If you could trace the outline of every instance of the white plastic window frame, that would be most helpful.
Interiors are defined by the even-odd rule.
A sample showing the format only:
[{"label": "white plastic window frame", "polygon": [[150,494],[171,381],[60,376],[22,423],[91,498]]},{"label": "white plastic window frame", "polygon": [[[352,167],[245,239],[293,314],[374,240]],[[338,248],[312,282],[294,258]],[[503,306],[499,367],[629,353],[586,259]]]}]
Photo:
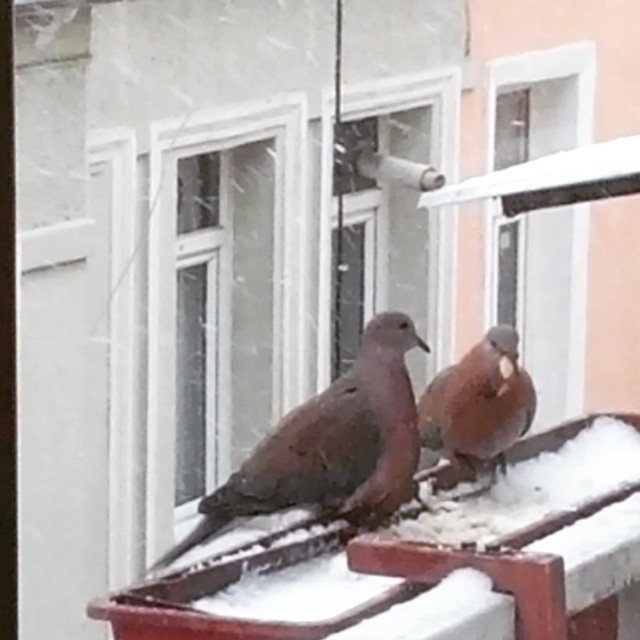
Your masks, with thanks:
[{"label": "white plastic window frame", "polygon": [[[546,81],[574,78],[577,83],[577,111],[575,115],[575,129],[576,147],[592,143],[593,133],[596,60],[596,49],[594,41],[582,41],[550,49],[530,51],[522,54],[496,59],[488,63],[489,80],[487,94],[487,140],[486,173],[494,171],[496,100],[500,93],[508,90],[527,88]],[[572,291],[569,334],[570,344],[568,394],[566,404],[568,414],[581,413],[584,403],[586,332],[587,275],[589,223],[588,205],[574,205],[573,212]],[[485,216],[485,247],[484,322],[486,330],[495,322],[497,289],[498,255],[496,226],[504,219],[500,202],[494,198],[484,202]],[[518,280],[520,287],[518,294],[518,329],[522,338],[521,352],[526,361],[526,322],[523,311],[526,298],[525,279],[527,217],[520,223]]]},{"label": "white plastic window frame", "polygon": [[[220,152],[220,194],[218,226],[176,235],[176,275],[182,269],[206,264],[207,295],[206,300],[206,345],[205,368],[206,373],[205,434],[205,493],[210,492],[223,481],[224,456],[230,454],[219,445],[229,439],[227,433],[230,428],[225,415],[220,411],[221,397],[230,394],[229,378],[222,373],[222,369],[230,367],[230,362],[226,362],[220,357],[223,353],[229,356],[231,301],[230,297],[233,247],[233,210],[231,196],[230,164],[231,160],[229,152]],[[203,495],[174,508],[174,531],[176,535],[186,521],[196,516],[198,503]]]},{"label": "white plastic window frame", "polygon": [[[490,325],[496,324],[497,320],[499,296],[499,241],[501,228],[510,224],[516,224],[518,228],[518,238],[516,276],[516,328],[522,338],[522,344],[521,348],[523,361],[526,357],[524,335],[524,312],[526,297],[526,284],[525,271],[526,263],[528,216],[518,216],[509,218],[503,215],[501,201],[493,201],[492,214],[491,240],[493,256],[492,268],[494,273],[492,279],[492,308],[490,312]],[[494,96],[494,132],[491,143],[493,147],[492,162],[495,163],[495,119],[497,100],[497,96],[531,86],[510,86],[500,87]],[[531,118],[529,113],[528,129],[531,129]]]},{"label": "white plastic window frame", "polygon": [[[374,80],[345,86],[342,95],[342,120],[346,122],[376,116],[382,126],[379,130],[381,152],[386,152],[384,125],[385,116],[417,108],[431,107],[433,122],[430,155],[433,162],[446,174],[448,182],[455,183],[458,177],[460,102],[462,83],[462,69],[458,66],[448,66],[431,71]],[[442,207],[430,216],[431,238],[437,238],[437,242],[430,246],[430,272],[428,332],[433,348],[433,356],[428,362],[433,373],[450,363],[454,350],[455,304],[455,264],[457,257],[456,243],[458,222],[457,207]],[[321,116],[322,141],[318,267],[319,276],[317,333],[316,390],[321,391],[329,384],[331,376],[331,307],[326,303],[331,297],[331,235],[334,206],[333,185],[333,144],[334,100],[332,88],[323,92]],[[376,260],[376,310],[383,310],[386,302],[387,253],[378,250]],[[381,224],[377,234],[384,233]],[[417,210],[415,215],[425,215]]]},{"label": "white plastic window frame", "polygon": [[88,146],[89,171],[91,175],[108,165],[112,176],[109,280],[110,284],[109,308],[106,312],[109,328],[109,402],[108,415],[109,441],[108,462],[109,519],[108,580],[110,588],[116,588],[136,578],[139,559],[138,551],[135,485],[136,479],[136,432],[139,426],[135,416],[140,398],[136,391],[134,376],[136,346],[135,315],[135,273],[140,264],[136,258],[137,182],[137,155],[135,130],[126,128],[90,131]]},{"label": "white plastic window frame", "polygon": [[[307,216],[299,214],[306,211],[307,111],[305,95],[296,93],[265,100],[191,113],[186,117],[151,123],[149,140],[150,174],[148,198],[149,204],[147,397],[146,496],[146,563],[151,564],[175,540],[175,351],[177,162],[179,158],[231,149],[255,142],[273,140],[275,187],[274,210],[274,269],[272,404],[274,417],[301,401],[303,375],[300,368],[306,356],[308,329],[304,324],[307,282],[306,253]],[[231,310],[219,313],[219,389],[218,422],[220,435],[218,453],[219,480],[223,481],[231,471],[231,399],[230,363]],[[220,307],[230,298],[232,259],[228,256],[221,263],[221,276]],[[222,198],[231,198],[231,188]]]}]

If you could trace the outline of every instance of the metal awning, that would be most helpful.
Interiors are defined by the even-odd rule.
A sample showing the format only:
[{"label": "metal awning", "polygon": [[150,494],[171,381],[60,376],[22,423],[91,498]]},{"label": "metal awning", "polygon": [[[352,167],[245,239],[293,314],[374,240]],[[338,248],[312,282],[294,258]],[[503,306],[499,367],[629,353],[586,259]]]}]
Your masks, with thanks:
[{"label": "metal awning", "polygon": [[640,135],[636,135],[581,147],[547,156],[471,179],[422,194],[418,203],[419,208],[456,204],[490,198],[502,198],[505,215],[515,215],[526,211],[632,194],[640,192]]}]

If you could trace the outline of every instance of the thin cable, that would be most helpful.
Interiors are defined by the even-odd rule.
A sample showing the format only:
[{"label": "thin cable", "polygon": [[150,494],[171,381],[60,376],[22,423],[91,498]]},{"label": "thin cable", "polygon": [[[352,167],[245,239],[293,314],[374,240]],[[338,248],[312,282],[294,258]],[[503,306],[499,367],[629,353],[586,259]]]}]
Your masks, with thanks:
[{"label": "thin cable", "polygon": [[[334,330],[333,341],[335,358],[334,363],[334,379],[340,376],[342,366],[340,345],[341,339],[341,330],[340,321],[341,317],[343,272],[342,268],[343,252],[343,238],[344,210],[342,189],[339,187],[337,196],[338,200],[338,214],[335,277],[336,283],[334,305]],[[342,0],[336,0],[335,64],[335,72],[334,76],[335,86],[335,105],[333,145],[333,159],[334,167],[338,166],[337,159],[337,144],[339,127],[341,123],[341,92],[342,38]]]},{"label": "thin cable", "polygon": [[[115,298],[130,272],[141,250],[148,246],[151,221],[158,205],[162,186],[163,177],[165,172],[164,163],[162,163],[160,169],[160,174],[157,187],[155,192],[150,200],[149,209],[142,221],[142,229],[138,234],[134,242],[134,246],[114,284],[109,291],[106,303],[100,309],[90,333],[90,339],[94,339],[98,331],[103,320],[107,318],[111,310],[111,306]],[[169,149],[173,149],[178,137],[186,126],[193,113],[189,110],[179,125],[173,135],[169,143]]]}]

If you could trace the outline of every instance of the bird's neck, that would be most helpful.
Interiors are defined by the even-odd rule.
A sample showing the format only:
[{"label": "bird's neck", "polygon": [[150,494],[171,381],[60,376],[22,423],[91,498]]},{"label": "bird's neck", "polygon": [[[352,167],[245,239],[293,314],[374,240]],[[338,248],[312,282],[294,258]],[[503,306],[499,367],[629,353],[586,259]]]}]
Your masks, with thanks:
[{"label": "bird's neck", "polygon": [[[372,393],[374,401],[384,405],[390,405],[392,411],[404,411],[405,405],[413,410],[415,409],[415,400],[410,380],[404,359],[404,355],[396,349],[383,348],[378,345],[368,346],[364,344],[355,365],[358,376],[366,382],[366,386]],[[380,406],[379,410],[384,411],[387,406]],[[389,394],[391,389],[395,390],[395,394]]]},{"label": "bird's neck", "polygon": [[368,344],[364,342],[359,349],[357,363],[362,362],[365,367],[369,367],[374,364],[378,366],[383,365],[394,367],[405,367],[404,358],[404,354],[397,349],[383,346],[378,344]]}]

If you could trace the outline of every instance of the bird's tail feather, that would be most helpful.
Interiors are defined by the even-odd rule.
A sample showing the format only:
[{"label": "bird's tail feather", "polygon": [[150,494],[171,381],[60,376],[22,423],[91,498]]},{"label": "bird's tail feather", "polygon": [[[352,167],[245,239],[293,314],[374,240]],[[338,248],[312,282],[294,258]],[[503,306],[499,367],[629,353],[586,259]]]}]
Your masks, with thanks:
[{"label": "bird's tail feather", "polygon": [[203,542],[225,527],[233,518],[225,513],[220,514],[210,514],[205,517],[190,534],[171,548],[149,569],[149,573],[153,573],[168,566],[187,552]]}]

